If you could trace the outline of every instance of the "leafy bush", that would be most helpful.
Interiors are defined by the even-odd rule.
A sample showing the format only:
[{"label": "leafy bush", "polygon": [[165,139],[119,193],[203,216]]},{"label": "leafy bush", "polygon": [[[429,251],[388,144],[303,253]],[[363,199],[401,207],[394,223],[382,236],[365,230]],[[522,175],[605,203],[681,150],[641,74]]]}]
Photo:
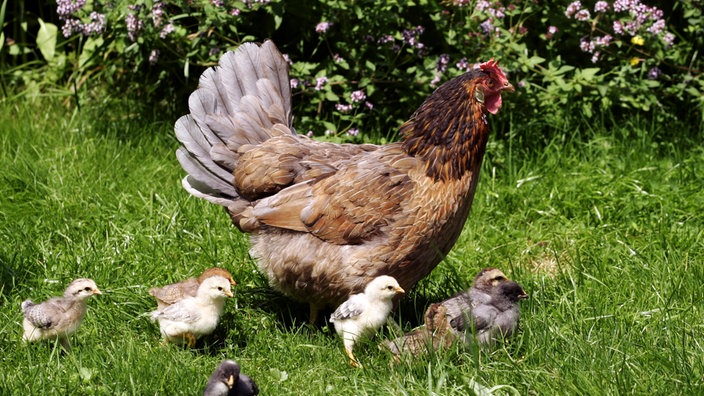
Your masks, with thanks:
[{"label": "leafy bush", "polygon": [[[701,1],[663,2],[648,6],[638,0],[582,2],[543,2],[530,0],[478,1],[328,1],[134,0],[58,0],[56,17],[51,21],[38,20],[35,45],[25,42],[0,48],[3,58],[19,63],[17,55],[39,51],[34,58],[44,62],[43,79],[88,93],[129,95],[154,108],[168,108],[177,114],[184,113],[185,96],[194,89],[199,73],[206,67],[215,65],[222,52],[236,48],[241,42],[272,38],[291,61],[291,73],[298,130],[338,140],[393,138],[389,133],[440,83],[471,68],[478,61],[496,57],[519,90],[505,105],[514,121],[546,126],[599,115],[651,113],[657,121],[684,120],[701,124],[704,86],[701,70],[704,64],[697,52],[704,42],[697,29],[703,23]],[[27,84],[29,73],[15,73]]]}]

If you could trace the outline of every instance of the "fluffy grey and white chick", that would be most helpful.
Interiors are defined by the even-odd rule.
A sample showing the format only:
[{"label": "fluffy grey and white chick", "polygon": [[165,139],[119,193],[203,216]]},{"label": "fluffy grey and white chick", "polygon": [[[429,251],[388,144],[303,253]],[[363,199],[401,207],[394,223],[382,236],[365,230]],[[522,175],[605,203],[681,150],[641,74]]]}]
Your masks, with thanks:
[{"label": "fluffy grey and white chick", "polygon": [[[417,346],[433,346],[446,345],[448,340],[459,339],[469,346],[475,338],[480,346],[489,346],[498,338],[510,336],[518,327],[520,312],[518,301],[529,297],[519,284],[508,279],[503,272],[495,268],[485,268],[475,278],[471,288],[439,303],[445,312],[444,320],[434,317],[429,325],[428,312],[424,326],[394,340],[385,342],[386,347],[397,355],[408,351],[414,355],[428,349]],[[435,334],[441,335],[443,340],[434,340]],[[432,325],[432,329],[427,328]]]},{"label": "fluffy grey and white chick", "polygon": [[195,297],[187,297],[161,310],[156,310],[151,313],[152,320],[159,321],[160,331],[165,341],[180,344],[185,344],[189,347],[195,346],[196,339],[212,333],[216,327],[224,308],[225,298],[233,296],[229,280],[221,276],[212,276],[204,280],[200,285]]},{"label": "fluffy grey and white chick", "polygon": [[43,339],[58,339],[66,350],[70,349],[68,337],[78,329],[84,317],[87,307],[87,300],[91,295],[102,294],[93,280],[85,278],[80,278],[71,282],[66,289],[62,297],[52,298],[42,303],[36,304],[29,299],[22,302],[21,307],[24,316],[23,325],[24,330],[23,341],[37,341]]},{"label": "fluffy grey and white chick", "polygon": [[232,278],[231,274],[225,269],[217,267],[207,268],[198,278],[189,278],[185,280],[158,288],[157,287],[149,289],[149,294],[155,298],[158,304],[157,309],[162,309],[179,301],[187,297],[195,297],[197,293],[198,288],[203,281],[209,277],[214,276],[222,276],[229,280],[231,286],[235,286],[236,282]]},{"label": "fluffy grey and white chick", "polygon": [[393,299],[396,295],[405,293],[393,277],[384,275],[375,278],[366,285],[363,293],[355,294],[351,296],[334,311],[330,319],[338,334],[342,337],[345,351],[350,360],[350,364],[356,367],[362,366],[353,354],[353,348],[357,340],[361,337],[366,337],[371,335],[385,323],[393,307]]},{"label": "fluffy grey and white chick", "polygon": [[240,367],[238,363],[232,360],[224,360],[212,374],[207,384],[203,396],[253,396],[259,394],[259,390],[256,384],[251,378],[246,375],[241,373]]}]

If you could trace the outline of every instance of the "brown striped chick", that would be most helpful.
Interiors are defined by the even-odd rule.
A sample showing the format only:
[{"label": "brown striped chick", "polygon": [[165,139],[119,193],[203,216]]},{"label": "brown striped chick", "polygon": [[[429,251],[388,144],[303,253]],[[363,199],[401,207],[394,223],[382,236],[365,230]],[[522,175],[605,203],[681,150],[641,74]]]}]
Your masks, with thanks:
[{"label": "brown striped chick", "polygon": [[46,339],[58,339],[65,350],[70,350],[68,336],[75,332],[80,326],[87,308],[87,300],[91,295],[102,294],[93,280],[85,278],[80,278],[71,282],[66,289],[62,297],[55,297],[41,303],[37,304],[28,299],[21,303],[21,308],[24,316],[23,325],[24,331],[23,340],[30,342]]},{"label": "brown striped chick", "polygon": [[207,268],[198,278],[189,278],[183,281],[158,288],[156,287],[149,290],[149,294],[155,297],[158,305],[156,309],[160,310],[179,301],[186,297],[192,297],[196,296],[199,285],[207,278],[213,276],[221,276],[225,278],[230,282],[231,286],[235,286],[236,284],[231,275],[227,270],[217,267]]},{"label": "brown striped chick", "polygon": [[227,279],[221,276],[212,276],[205,279],[199,286],[195,297],[187,297],[165,308],[156,310],[151,313],[152,320],[159,322],[160,331],[165,341],[180,344],[185,344],[189,347],[195,346],[196,339],[212,333],[216,327],[223,312],[226,297],[232,297],[231,284]]}]

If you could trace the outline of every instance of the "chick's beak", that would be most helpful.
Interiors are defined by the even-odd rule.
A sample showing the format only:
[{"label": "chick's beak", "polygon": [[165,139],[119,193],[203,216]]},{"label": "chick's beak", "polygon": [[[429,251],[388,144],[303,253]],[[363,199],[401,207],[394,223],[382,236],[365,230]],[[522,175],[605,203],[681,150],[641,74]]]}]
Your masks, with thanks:
[{"label": "chick's beak", "polygon": [[104,294],[98,289],[95,289],[92,294],[97,295],[95,294],[100,295]]},{"label": "chick's beak", "polygon": [[397,294],[405,294],[405,290],[399,286],[395,288],[395,290]]},{"label": "chick's beak", "polygon": [[233,295],[232,291],[228,291],[230,290],[226,291],[225,290],[225,295],[229,297],[234,297],[234,293]]},{"label": "chick's beak", "polygon": [[230,390],[233,386],[235,381],[234,379],[234,375],[229,375],[229,376],[226,383],[229,389],[230,387]]},{"label": "chick's beak", "polygon": [[530,296],[524,291],[517,297],[520,299],[526,299]]}]

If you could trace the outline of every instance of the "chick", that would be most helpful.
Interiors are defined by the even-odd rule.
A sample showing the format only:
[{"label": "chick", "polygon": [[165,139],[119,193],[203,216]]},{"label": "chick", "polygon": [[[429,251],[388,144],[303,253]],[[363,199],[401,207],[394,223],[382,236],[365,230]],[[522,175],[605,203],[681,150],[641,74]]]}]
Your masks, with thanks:
[{"label": "chick", "polygon": [[253,396],[259,394],[259,390],[255,382],[246,375],[241,373],[239,364],[232,360],[224,360],[212,374],[207,384],[203,396]]},{"label": "chick", "polygon": [[[520,311],[517,301],[529,297],[519,284],[508,279],[503,272],[495,268],[486,268],[479,272],[469,290],[458,294],[437,304],[433,304],[426,312],[425,325],[405,335],[384,343],[387,348],[397,356],[406,351],[416,355],[421,352],[426,352],[429,346],[437,349],[442,346],[447,346],[457,339],[470,346],[475,338],[481,347],[491,345],[500,336],[510,336],[518,326]],[[437,314],[444,311],[444,317]]]},{"label": "chick", "polygon": [[217,267],[207,268],[198,278],[189,278],[183,281],[176,283],[167,285],[160,288],[153,288],[149,290],[149,294],[153,296],[157,301],[157,309],[160,310],[186,297],[195,297],[199,286],[206,278],[213,276],[222,276],[229,280],[231,285],[235,286],[236,284],[231,275],[227,270]]},{"label": "chick", "polygon": [[440,303],[434,303],[429,306],[424,315],[424,324],[404,335],[393,340],[386,340],[380,345],[380,349],[386,348],[395,355],[401,355],[402,352],[409,352],[415,355],[431,350],[437,350],[452,345],[457,339],[456,332],[451,327],[447,317],[447,308]]},{"label": "chick", "polygon": [[519,284],[513,281],[503,280],[492,288],[489,301],[480,303],[469,310],[465,310],[459,315],[450,319],[450,326],[461,334],[466,343],[471,341],[469,337],[473,336],[481,346],[493,344],[496,339],[512,335],[518,327],[520,312],[518,304],[519,300],[527,298],[527,294]]},{"label": "chick", "polygon": [[205,279],[199,286],[195,297],[187,297],[163,309],[154,310],[151,314],[152,320],[159,322],[161,333],[164,337],[165,341],[180,344],[187,344],[189,348],[194,346],[197,339],[204,335],[211,334],[216,327],[223,311],[226,297],[232,297],[231,284],[224,276],[212,276]]},{"label": "chick", "polygon": [[356,367],[363,367],[353,354],[353,347],[359,337],[368,337],[384,324],[393,306],[392,300],[398,293],[403,295],[404,291],[393,277],[387,276],[380,276],[375,278],[366,285],[363,293],[352,295],[333,312],[330,320],[334,325],[337,333],[342,337],[345,351],[350,360],[350,364]]},{"label": "chick", "polygon": [[102,294],[93,280],[85,278],[80,278],[71,282],[66,289],[62,297],[52,298],[42,303],[36,304],[29,299],[22,302],[21,308],[24,315],[23,326],[24,330],[23,341],[37,341],[43,339],[58,339],[65,350],[70,350],[68,337],[78,329],[83,319],[87,308],[87,300],[91,295]]}]

